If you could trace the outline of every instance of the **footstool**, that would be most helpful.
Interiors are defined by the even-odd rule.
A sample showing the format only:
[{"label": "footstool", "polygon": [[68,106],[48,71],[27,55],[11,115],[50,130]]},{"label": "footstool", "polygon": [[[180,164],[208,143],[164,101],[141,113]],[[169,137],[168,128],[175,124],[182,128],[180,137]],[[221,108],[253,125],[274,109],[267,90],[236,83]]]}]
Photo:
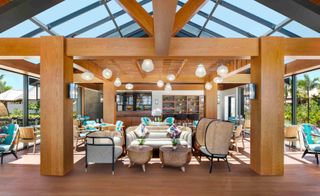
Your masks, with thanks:
[{"label": "footstool", "polygon": [[185,172],[185,167],[191,160],[191,155],[192,157],[191,150],[186,146],[180,145],[176,146],[176,149],[174,149],[172,145],[163,145],[165,146],[161,146],[159,150],[160,155],[160,159],[162,163],[162,167],[166,166],[179,167],[180,167],[183,172]]},{"label": "footstool", "polygon": [[152,158],[153,152],[153,148],[149,146],[143,145],[132,145],[127,149],[130,162],[129,167],[133,166],[134,164],[138,164],[142,166],[143,172],[145,172],[145,164],[147,164],[150,160]]}]

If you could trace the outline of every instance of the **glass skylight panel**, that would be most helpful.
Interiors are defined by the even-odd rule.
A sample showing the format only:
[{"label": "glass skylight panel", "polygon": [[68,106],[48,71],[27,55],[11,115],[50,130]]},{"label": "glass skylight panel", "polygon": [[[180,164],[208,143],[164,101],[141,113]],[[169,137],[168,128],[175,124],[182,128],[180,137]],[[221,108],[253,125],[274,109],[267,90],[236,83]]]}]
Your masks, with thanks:
[{"label": "glass skylight panel", "polygon": [[198,14],[194,15],[191,19],[191,21],[201,26],[203,26],[206,20],[205,18],[200,16]]},{"label": "glass skylight panel", "polygon": [[132,20],[134,20],[126,13],[120,16],[115,18],[117,25],[120,26]]},{"label": "glass skylight panel", "polygon": [[149,13],[153,11],[152,2],[152,1],[142,6],[145,10]]},{"label": "glass skylight panel", "polygon": [[113,14],[122,10],[124,10],[122,8],[116,1],[112,0],[107,3],[107,4],[110,10]]},{"label": "glass skylight panel", "polygon": [[117,32],[114,33],[107,36],[109,38],[120,38],[121,37],[119,33]]},{"label": "glass skylight panel", "polygon": [[288,36],[283,34],[279,32],[276,32],[274,33],[270,36],[275,36],[288,37]]},{"label": "glass skylight panel", "polygon": [[208,14],[210,14],[210,13],[212,10],[215,4],[216,3],[211,2],[213,1],[209,1],[205,4],[204,4],[200,10],[200,11],[204,12]]},{"label": "glass skylight panel", "polygon": [[199,34],[200,31],[201,30],[188,24],[186,24],[183,29],[188,32],[196,36]]},{"label": "glass skylight panel", "polygon": [[288,30],[302,37],[320,37],[320,33],[317,32],[299,23],[295,21],[292,21],[283,28],[287,30]]},{"label": "glass skylight panel", "polygon": [[257,16],[266,20],[274,24],[278,24],[280,23],[287,18],[287,17],[265,6],[253,0],[240,0],[242,1],[236,0],[223,0],[226,2],[242,9]]},{"label": "glass skylight panel", "polygon": [[50,36],[50,34],[45,31],[44,31],[40,33],[35,35],[36,36],[32,36],[35,37],[48,36]]},{"label": "glass skylight panel", "polygon": [[74,12],[91,4],[97,2],[97,0],[66,0],[44,11],[37,15],[36,14],[36,18],[45,24],[48,24]]},{"label": "glass skylight panel", "polygon": [[244,38],[245,36],[230,29],[216,23],[211,21],[209,21],[206,27],[207,29],[215,32],[227,38]]},{"label": "glass skylight panel", "polygon": [[29,32],[34,30],[38,28],[38,26],[37,26],[29,20],[27,20],[23,22],[1,33],[0,32],[0,37],[20,37]]},{"label": "glass skylight panel", "polygon": [[107,11],[104,6],[100,6],[96,8],[79,16],[68,21],[58,26],[53,28],[54,31],[61,35],[68,35],[78,30],[95,22],[102,19],[107,17],[108,15]]},{"label": "glass skylight panel", "polygon": [[97,37],[113,29],[115,29],[115,26],[112,21],[108,21],[110,22],[105,23],[94,28],[81,34],[75,37],[87,37],[92,38]]},{"label": "glass skylight panel", "polygon": [[214,36],[210,34],[205,32],[204,30],[200,35],[199,37],[202,38],[209,38],[214,37]]},{"label": "glass skylight panel", "polygon": [[248,18],[241,15],[228,9],[221,6],[218,6],[218,7],[215,12],[214,17],[224,21],[245,31],[250,33],[258,37],[264,34],[270,29],[267,27]]},{"label": "glass skylight panel", "polygon": [[133,24],[125,28],[121,29],[121,33],[124,35],[131,33],[139,29],[141,29],[141,27],[136,23]]}]

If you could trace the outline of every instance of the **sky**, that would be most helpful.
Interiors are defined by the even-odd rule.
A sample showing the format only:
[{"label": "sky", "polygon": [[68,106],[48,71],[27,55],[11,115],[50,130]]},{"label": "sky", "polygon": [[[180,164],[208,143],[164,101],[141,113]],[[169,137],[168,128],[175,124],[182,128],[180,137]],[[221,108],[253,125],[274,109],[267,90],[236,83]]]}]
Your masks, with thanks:
[{"label": "sky", "polygon": [[0,70],[0,75],[4,75],[4,81],[6,81],[7,85],[12,87],[12,89],[17,90],[23,90],[23,77],[22,75],[7,71],[3,70]]}]

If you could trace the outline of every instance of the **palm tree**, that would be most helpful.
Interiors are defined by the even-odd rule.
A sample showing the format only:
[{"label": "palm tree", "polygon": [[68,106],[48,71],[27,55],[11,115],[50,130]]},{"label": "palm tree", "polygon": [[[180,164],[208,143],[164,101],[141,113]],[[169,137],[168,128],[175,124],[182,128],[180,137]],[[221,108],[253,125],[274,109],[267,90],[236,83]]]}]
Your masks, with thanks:
[{"label": "palm tree", "polygon": [[4,79],[4,75],[0,75],[0,93],[2,93],[6,91],[11,89],[12,87],[11,86],[7,86],[6,81],[2,80]]},{"label": "palm tree", "polygon": [[315,88],[319,86],[320,86],[319,81],[320,81],[318,77],[311,80],[308,74],[304,74],[304,80],[299,80],[298,83],[298,88],[300,92],[302,91],[306,92],[307,102],[307,106],[308,110],[307,111],[308,122],[309,124],[309,120],[310,104],[310,91]]}]

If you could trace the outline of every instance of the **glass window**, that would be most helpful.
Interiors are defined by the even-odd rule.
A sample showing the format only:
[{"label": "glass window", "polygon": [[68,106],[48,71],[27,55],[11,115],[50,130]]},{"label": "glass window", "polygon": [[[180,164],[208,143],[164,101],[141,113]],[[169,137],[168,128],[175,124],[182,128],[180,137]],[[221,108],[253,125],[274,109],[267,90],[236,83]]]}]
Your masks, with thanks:
[{"label": "glass window", "polygon": [[297,124],[305,123],[318,124],[319,124],[320,118],[320,70],[314,70],[316,71],[312,71],[297,75],[297,112],[296,116],[297,120]]},{"label": "glass window", "polygon": [[0,32],[0,37],[20,37],[26,34],[27,33],[32,31],[38,28],[35,24],[28,20],[27,20],[23,22],[1,33]]},{"label": "glass window", "polygon": [[53,28],[53,30],[59,34],[60,35],[68,35],[82,28],[100,20],[107,17],[109,15],[108,14],[104,6],[100,6],[96,8],[85,13],[62,24]]},{"label": "glass window", "polygon": [[285,125],[291,125],[292,123],[292,89],[292,77],[286,77],[284,81],[284,105],[285,103],[284,113]]},{"label": "glass window", "polygon": [[116,21],[118,26],[120,26],[128,22],[133,20],[128,14],[124,14],[120,16],[115,18]]},{"label": "glass window", "polygon": [[37,78],[29,77],[28,84],[28,113],[29,117],[28,121],[28,125],[39,125],[40,123],[40,80]]},{"label": "glass window", "polygon": [[151,0],[149,3],[143,5],[142,7],[149,13],[153,11],[152,2]]},{"label": "glass window", "polygon": [[20,74],[15,73],[3,70],[0,70],[0,123],[1,125],[5,125],[11,123],[11,122],[19,124],[19,126],[23,126],[23,76]]},{"label": "glass window", "polygon": [[199,10],[208,14],[210,14],[210,13],[212,10],[215,4],[216,3],[211,2],[213,1],[209,1],[203,6],[201,6],[203,7]]},{"label": "glass window", "polygon": [[207,25],[207,29],[208,29],[217,33],[225,37],[234,38],[244,38],[245,36],[232,30],[214,22],[210,21],[209,21]]},{"label": "glass window", "polygon": [[283,28],[294,33],[302,37],[320,37],[320,33],[317,32],[299,23],[295,21],[292,21]]},{"label": "glass window", "polygon": [[109,1],[107,4],[110,10],[113,14],[122,10],[123,10],[120,6],[116,1]]},{"label": "glass window", "polygon": [[115,27],[112,21],[110,21],[108,22],[98,26],[83,33],[75,37],[97,37],[115,28]]}]

